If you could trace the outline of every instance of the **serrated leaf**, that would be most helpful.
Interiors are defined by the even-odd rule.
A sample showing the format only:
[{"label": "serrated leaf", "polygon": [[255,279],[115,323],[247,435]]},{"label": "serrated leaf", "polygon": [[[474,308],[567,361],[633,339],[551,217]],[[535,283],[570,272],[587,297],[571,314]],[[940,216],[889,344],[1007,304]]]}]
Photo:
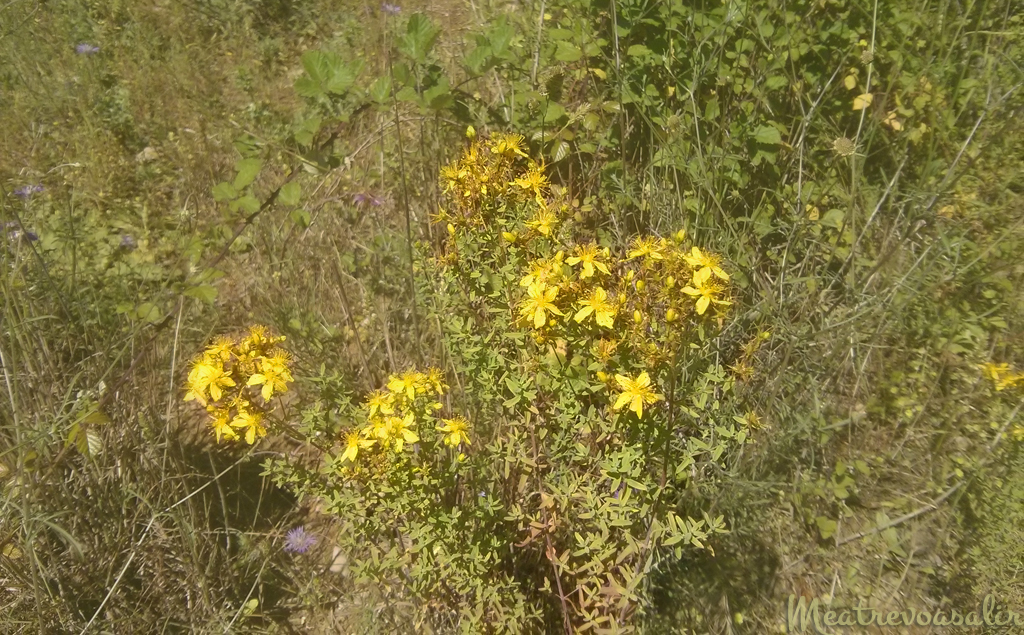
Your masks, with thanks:
[{"label": "serrated leaf", "polygon": [[385,75],[378,78],[371,84],[368,92],[371,98],[376,102],[380,104],[386,103],[390,98],[392,90],[392,81],[390,75]]},{"label": "serrated leaf", "polygon": [[231,203],[230,208],[232,211],[236,211],[240,209],[248,214],[255,214],[260,208],[260,201],[251,195],[247,195],[238,199]]},{"label": "serrated leaf", "polygon": [[833,536],[837,528],[837,522],[824,516],[818,516],[815,520],[820,535],[823,540],[826,540],[832,536]]},{"label": "serrated leaf", "polygon": [[297,94],[302,97],[311,98],[317,97],[323,93],[318,82],[307,76],[304,75],[297,78],[293,86]]},{"label": "serrated leaf", "polygon": [[554,122],[564,116],[566,112],[565,108],[556,102],[550,101],[548,104],[544,117],[544,122],[547,123]]},{"label": "serrated leaf", "polygon": [[209,305],[213,304],[217,296],[217,290],[213,285],[205,284],[194,286],[184,291],[184,295],[199,299]]},{"label": "serrated leaf", "polygon": [[417,62],[422,63],[426,62],[426,58],[435,43],[440,31],[424,14],[416,13],[411,16],[407,25],[405,34],[400,40],[398,46],[399,50]]},{"label": "serrated leaf", "polygon": [[873,95],[870,93],[864,93],[854,98],[852,108],[855,111],[861,110],[865,109],[871,105],[873,101]]},{"label": "serrated leaf", "polygon": [[447,77],[441,77],[438,84],[428,89],[424,93],[424,100],[429,108],[436,110],[440,110],[450,105],[454,101],[451,95],[449,82]]},{"label": "serrated leaf", "polygon": [[569,153],[570,147],[569,143],[563,140],[559,140],[552,146],[551,155],[552,160],[555,164],[565,158]]},{"label": "serrated leaf", "polygon": [[251,184],[259,173],[262,167],[262,161],[258,159],[251,158],[238,161],[236,165],[237,174],[231,186],[236,190],[239,191]]},{"label": "serrated leaf", "polygon": [[221,202],[222,201],[232,200],[238,195],[238,191],[233,187],[231,183],[225,181],[218,184],[214,187],[212,191],[215,201]]},{"label": "serrated leaf", "polygon": [[301,198],[301,187],[299,183],[294,181],[290,181],[282,186],[278,195],[278,199],[282,204],[290,206],[298,204]]},{"label": "serrated leaf", "polygon": [[759,127],[754,133],[754,139],[759,143],[775,145],[781,144],[782,140],[780,132],[773,126],[764,125]]}]

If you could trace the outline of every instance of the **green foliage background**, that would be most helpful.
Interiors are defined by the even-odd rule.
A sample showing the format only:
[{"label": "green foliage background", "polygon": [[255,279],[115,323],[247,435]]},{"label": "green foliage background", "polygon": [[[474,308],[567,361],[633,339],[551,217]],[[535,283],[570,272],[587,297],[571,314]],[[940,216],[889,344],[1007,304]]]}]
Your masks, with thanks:
[{"label": "green foliage background", "polygon": [[[213,337],[259,321],[288,336],[299,380],[282,407],[298,433],[334,440],[363,396],[406,367],[454,360],[448,380],[467,382],[452,399],[480,416],[516,395],[501,378],[498,351],[423,265],[446,238],[430,220],[442,200],[437,174],[463,150],[465,130],[523,133],[584,230],[621,249],[637,234],[668,235],[683,226],[694,243],[724,255],[736,292],[715,346],[723,361],[749,361],[749,368],[717,370],[733,386],[723,419],[756,417],[765,427],[687,481],[687,501],[727,527],[705,550],[667,551],[654,559],[636,612],[607,630],[710,633],[778,631],[789,593],[898,608],[974,607],[987,592],[1020,609],[1020,389],[995,390],[977,368],[990,360],[1024,368],[1022,233],[1021,18],[1014,2],[667,2],[417,3],[392,13],[373,3],[253,0],[16,2],[0,6],[0,220],[3,224],[0,425],[2,618],[5,632],[366,632],[483,630],[401,573],[368,585],[351,574],[366,558],[319,499],[273,483],[264,462],[284,458],[300,473],[322,463],[322,450],[277,436],[251,449],[213,444],[199,414],[181,402],[186,361]],[[564,629],[558,593],[529,589],[538,611],[526,632]],[[306,555],[282,552],[283,534],[302,523],[320,539]],[[37,184],[45,189],[22,198],[15,189]],[[99,46],[97,53],[75,53],[80,42]]]}]

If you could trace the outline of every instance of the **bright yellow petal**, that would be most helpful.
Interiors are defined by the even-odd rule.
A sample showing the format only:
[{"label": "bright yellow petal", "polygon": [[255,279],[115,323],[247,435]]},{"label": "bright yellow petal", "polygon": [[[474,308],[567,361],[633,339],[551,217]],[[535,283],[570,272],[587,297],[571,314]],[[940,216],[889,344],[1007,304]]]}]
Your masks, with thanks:
[{"label": "bright yellow petal", "polygon": [[636,413],[639,418],[642,418],[643,414],[643,398],[638,395],[633,397],[631,402],[630,409]]},{"label": "bright yellow petal", "polygon": [[269,402],[273,394],[273,384],[269,382],[264,384],[262,388],[261,393],[265,402]]},{"label": "bright yellow petal", "polygon": [[696,303],[696,308],[698,315],[703,315],[706,311],[710,303],[710,298],[706,296],[701,296]]},{"label": "bright yellow petal", "polygon": [[546,317],[545,312],[543,308],[537,308],[534,314],[534,324],[535,328],[540,329],[544,325],[546,321]]},{"label": "bright yellow petal", "polygon": [[698,286],[702,286],[710,279],[712,272],[711,267],[704,266],[694,274],[693,278],[693,282]]},{"label": "bright yellow petal", "polygon": [[592,306],[585,306],[579,310],[574,317],[574,319],[578,324],[588,317],[594,310]]},{"label": "bright yellow petal", "polygon": [[618,397],[614,405],[613,406],[613,410],[619,410],[625,405],[631,401],[632,397],[629,393],[621,393]]}]

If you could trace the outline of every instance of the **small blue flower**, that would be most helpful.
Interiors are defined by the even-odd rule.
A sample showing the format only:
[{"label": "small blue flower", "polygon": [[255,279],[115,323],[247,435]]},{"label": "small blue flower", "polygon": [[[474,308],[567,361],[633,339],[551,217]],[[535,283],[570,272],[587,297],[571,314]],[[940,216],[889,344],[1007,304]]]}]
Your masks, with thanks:
[{"label": "small blue flower", "polygon": [[286,543],[284,549],[290,552],[305,553],[310,548],[317,543],[316,537],[306,531],[303,525],[289,531],[286,536]]},{"label": "small blue flower", "polygon": [[27,199],[33,194],[38,193],[43,191],[43,186],[37,184],[35,185],[26,185],[15,189],[13,193],[17,196],[23,199]]},{"label": "small blue flower", "polygon": [[76,46],[76,53],[83,55],[91,55],[100,51],[99,47],[86,43],[81,43]]},{"label": "small blue flower", "polygon": [[397,5],[391,4],[386,2],[382,4],[382,10],[387,13],[391,15],[396,15],[401,11],[401,7]]},{"label": "small blue flower", "polygon": [[129,250],[134,250],[137,246],[136,240],[130,235],[126,234],[121,236],[120,247]]}]

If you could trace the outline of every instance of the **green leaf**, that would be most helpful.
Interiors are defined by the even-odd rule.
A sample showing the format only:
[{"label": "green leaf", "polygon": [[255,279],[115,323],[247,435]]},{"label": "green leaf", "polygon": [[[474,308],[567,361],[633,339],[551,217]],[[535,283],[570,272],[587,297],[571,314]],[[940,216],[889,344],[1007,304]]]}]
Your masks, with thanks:
[{"label": "green leaf", "polygon": [[323,94],[319,83],[308,76],[304,75],[296,79],[294,86],[295,91],[300,97],[313,98]]},{"label": "green leaf", "polygon": [[229,207],[232,211],[236,211],[240,209],[244,211],[248,214],[254,214],[260,210],[260,201],[251,195],[246,195],[232,202]]},{"label": "green leaf", "polygon": [[392,90],[392,81],[390,75],[386,75],[378,78],[370,85],[369,92],[371,99],[380,104],[386,103],[390,98]]},{"label": "green leaf", "polygon": [[652,55],[652,51],[644,45],[640,44],[636,44],[631,46],[627,50],[627,55],[631,57],[635,57]]},{"label": "green leaf", "polygon": [[776,145],[781,144],[782,140],[780,132],[774,127],[765,125],[759,127],[754,133],[754,139],[759,143]]},{"label": "green leaf", "polygon": [[231,183],[225,181],[218,184],[214,187],[212,191],[215,201],[221,201],[232,200],[238,196],[238,192]]},{"label": "green leaf", "polygon": [[161,320],[162,316],[162,312],[158,306],[149,302],[145,302],[136,307],[135,312],[136,318],[144,322],[155,323]]},{"label": "green leaf", "polygon": [[331,63],[330,75],[324,86],[326,92],[337,95],[341,95],[348,91],[355,82],[358,75],[362,67],[362,63],[357,61],[350,65],[345,63],[338,57],[332,55]]},{"label": "green leaf", "polygon": [[451,105],[454,101],[451,95],[449,81],[447,77],[441,77],[438,84],[428,89],[424,93],[424,100],[429,108],[436,110],[441,110]]},{"label": "green leaf", "polygon": [[515,32],[513,28],[509,25],[507,16],[502,15],[494,26],[488,33],[487,39],[489,43],[491,52],[497,57],[503,57],[507,51]]},{"label": "green leaf", "polygon": [[250,158],[237,161],[236,166],[237,174],[232,184],[232,188],[239,191],[251,184],[259,173],[262,167],[262,160]]},{"label": "green leaf", "polygon": [[559,140],[552,146],[551,153],[552,161],[556,163],[566,157],[569,153],[570,147],[569,143],[563,140]]},{"label": "green leaf", "polygon": [[400,40],[398,46],[399,50],[415,61],[421,63],[425,63],[427,57],[434,45],[440,31],[424,14],[416,13],[410,17],[406,30],[406,34]]},{"label": "green leaf", "polygon": [[832,536],[833,536],[837,528],[837,522],[824,516],[818,516],[815,520],[820,535],[823,540],[826,540]]},{"label": "green leaf", "polygon": [[184,295],[202,300],[205,303],[209,305],[213,305],[218,293],[216,288],[212,285],[207,284],[203,284],[191,287],[184,292]]},{"label": "green leaf", "polygon": [[289,214],[289,218],[296,224],[304,228],[309,226],[311,222],[311,217],[309,211],[302,209],[296,209]]},{"label": "green leaf", "polygon": [[569,63],[576,62],[582,58],[582,51],[577,47],[569,42],[563,41],[559,41],[556,45],[556,50],[554,56],[556,60]]},{"label": "green leaf", "polygon": [[550,123],[556,121],[566,114],[565,108],[556,102],[550,101],[548,104],[544,117],[544,123]]},{"label": "green leaf", "polygon": [[290,181],[282,186],[279,192],[278,199],[282,204],[290,206],[298,204],[301,197],[301,187],[299,183],[295,181]]}]

